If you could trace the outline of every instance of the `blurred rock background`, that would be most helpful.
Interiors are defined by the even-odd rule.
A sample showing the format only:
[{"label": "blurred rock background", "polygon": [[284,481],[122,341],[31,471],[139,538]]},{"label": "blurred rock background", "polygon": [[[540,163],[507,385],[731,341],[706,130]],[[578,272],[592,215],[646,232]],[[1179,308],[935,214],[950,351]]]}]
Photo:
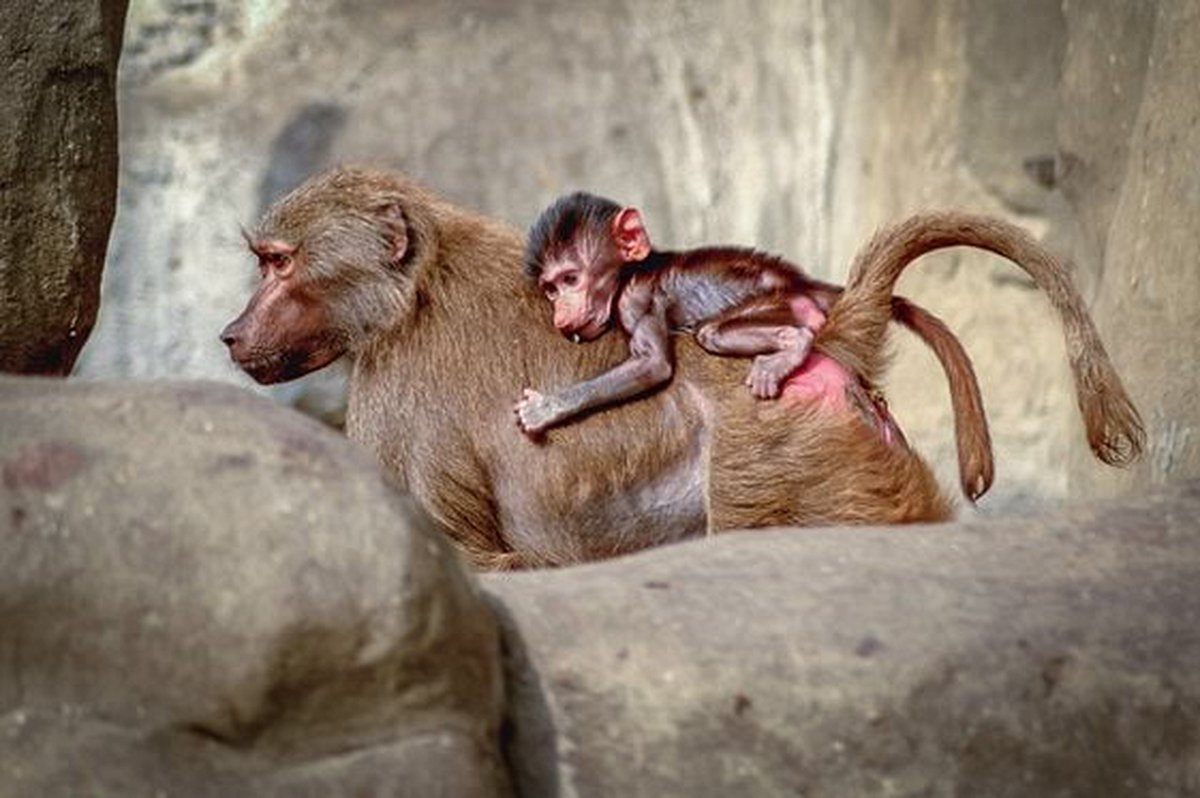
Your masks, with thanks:
[{"label": "blurred rock background", "polygon": [[[229,362],[216,334],[247,299],[256,275],[239,236],[268,203],[314,170],[342,161],[400,167],[457,201],[525,227],[543,205],[565,190],[585,187],[643,207],[662,245],[737,241],[784,253],[820,276],[842,280],[853,252],[877,226],[923,208],[958,207],[1000,214],[1023,224],[1070,260],[1105,341],[1149,425],[1151,451],[1136,469],[1117,473],[1090,459],[1071,394],[1058,321],[1019,269],[995,258],[961,251],[929,257],[902,282],[901,291],[938,313],[961,336],[979,371],[997,450],[998,482],[981,507],[1006,512],[1062,497],[1119,494],[1156,482],[1200,474],[1195,344],[1200,324],[1200,284],[1196,256],[1200,209],[1200,4],[1186,0],[870,0],[740,1],[448,0],[436,3],[396,3],[385,0],[134,0],[129,8],[119,81],[121,153],[119,208],[105,271],[100,320],[75,373],[97,377],[207,376],[250,385]],[[945,381],[930,354],[901,332],[889,396],[908,435],[953,487],[955,462]],[[336,421],[342,388],[335,371],[273,390],[279,398]]]}]

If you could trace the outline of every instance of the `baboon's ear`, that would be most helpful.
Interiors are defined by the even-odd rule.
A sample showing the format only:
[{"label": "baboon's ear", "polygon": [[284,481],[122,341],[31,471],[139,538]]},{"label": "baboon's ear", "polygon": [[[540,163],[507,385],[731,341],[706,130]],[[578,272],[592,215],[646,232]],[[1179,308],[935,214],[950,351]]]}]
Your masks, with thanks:
[{"label": "baboon's ear", "polygon": [[640,213],[636,208],[626,207],[621,209],[613,219],[611,233],[620,255],[627,262],[639,262],[649,256],[651,249],[651,243]]},{"label": "baboon's ear", "polygon": [[384,228],[388,238],[389,250],[389,257],[388,262],[390,266],[397,267],[402,263],[409,249],[409,241],[408,220],[400,203],[394,202],[383,206],[376,211],[384,223]]}]

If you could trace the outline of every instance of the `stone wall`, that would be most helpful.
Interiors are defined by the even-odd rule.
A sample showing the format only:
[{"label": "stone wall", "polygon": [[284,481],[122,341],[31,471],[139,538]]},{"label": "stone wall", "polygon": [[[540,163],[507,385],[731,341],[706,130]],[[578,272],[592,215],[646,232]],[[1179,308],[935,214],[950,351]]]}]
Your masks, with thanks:
[{"label": "stone wall", "polygon": [[1071,3],[1070,26],[1072,47],[1068,49],[1062,86],[1063,108],[1058,124],[1067,211],[1054,219],[1080,261],[1089,263],[1085,284],[1094,300],[1093,313],[1152,431],[1146,463],[1128,472],[1092,468],[1083,446],[1071,448],[1070,487],[1074,494],[1094,496],[1144,489],[1147,485],[1200,473],[1200,374],[1195,349],[1200,336],[1200,270],[1197,256],[1200,227],[1200,4],[1182,1],[1156,4],[1157,15],[1146,15],[1142,4],[1108,0],[1099,3]]},{"label": "stone wall", "polygon": [[[339,161],[368,161],[403,168],[456,200],[524,227],[542,205],[564,190],[585,186],[643,206],[658,240],[672,246],[707,241],[745,242],[785,253],[822,277],[843,278],[851,254],[873,228],[917,209],[953,206],[1001,214],[1024,224],[1072,261],[1100,328],[1150,425],[1152,456],[1128,474],[1114,474],[1089,457],[1071,395],[1059,328],[1047,305],[1017,269],[992,257],[960,252],[932,256],[901,283],[901,290],[942,315],[962,338],[978,367],[996,444],[999,477],[983,508],[1003,510],[1073,494],[1103,495],[1200,472],[1193,396],[1199,386],[1189,355],[1200,299],[1190,245],[1198,228],[1195,152],[1200,23],[1189,3],[993,1],[685,3],[545,2],[398,4],[369,0],[342,3],[137,0],[131,8],[122,70],[122,188],[99,328],[80,368],[83,375],[148,376],[184,374],[248,383],[228,362],[215,333],[241,307],[255,276],[238,232],[275,196],[314,169]],[[945,383],[928,352],[900,333],[889,396],[911,438],[953,486],[955,463]],[[337,419],[341,384],[327,372],[275,390],[280,398]]]}]

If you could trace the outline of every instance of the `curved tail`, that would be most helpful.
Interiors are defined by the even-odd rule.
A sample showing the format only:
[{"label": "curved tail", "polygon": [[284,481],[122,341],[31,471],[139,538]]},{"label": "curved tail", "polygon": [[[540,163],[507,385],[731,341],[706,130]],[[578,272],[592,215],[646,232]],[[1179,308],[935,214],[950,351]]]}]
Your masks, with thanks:
[{"label": "curved tail", "polygon": [[991,441],[978,382],[970,360],[957,337],[937,317],[903,297],[894,296],[891,300],[891,317],[912,331],[932,349],[947,376],[954,419],[955,435],[959,465],[960,484],[965,495],[973,502],[986,493],[994,480],[994,465]]},{"label": "curved tail", "polygon": [[1146,442],[1143,423],[1112,364],[1080,296],[1061,263],[1042,246],[1019,227],[993,217],[959,212],[933,212],[916,215],[897,225],[880,230],[855,258],[845,290],[831,310],[818,339],[822,349],[872,382],[877,382],[888,362],[883,347],[887,323],[892,317],[892,293],[896,282],[909,263],[931,251],[954,246],[969,246],[987,250],[1010,260],[1023,269],[1046,294],[1063,326],[1067,354],[1090,447],[1099,459],[1111,465],[1126,466],[1140,455]]}]

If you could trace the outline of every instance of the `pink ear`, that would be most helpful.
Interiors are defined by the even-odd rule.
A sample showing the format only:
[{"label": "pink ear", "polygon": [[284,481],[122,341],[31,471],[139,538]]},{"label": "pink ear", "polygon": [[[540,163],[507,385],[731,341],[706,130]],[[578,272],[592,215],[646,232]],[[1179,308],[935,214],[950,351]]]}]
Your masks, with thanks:
[{"label": "pink ear", "polygon": [[644,260],[651,252],[651,243],[639,211],[632,207],[625,207],[618,212],[613,221],[613,238],[619,253],[626,262],[634,262]]}]

